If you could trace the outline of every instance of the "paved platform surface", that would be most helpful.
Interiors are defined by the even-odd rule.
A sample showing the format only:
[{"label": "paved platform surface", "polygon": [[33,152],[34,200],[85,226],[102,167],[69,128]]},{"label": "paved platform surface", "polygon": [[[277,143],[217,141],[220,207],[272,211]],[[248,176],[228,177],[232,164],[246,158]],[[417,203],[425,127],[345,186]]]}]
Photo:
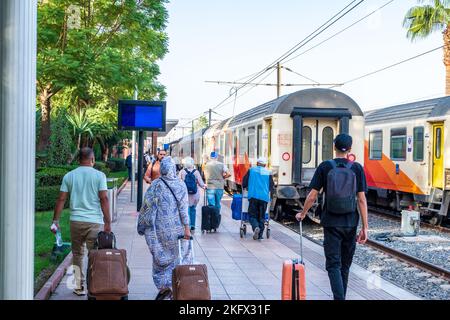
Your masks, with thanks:
[{"label": "paved platform surface", "polygon": [[[197,212],[197,229],[194,246],[196,262],[207,264],[212,297],[216,300],[279,300],[281,295],[281,267],[284,260],[298,257],[299,247],[299,235],[277,223],[271,222],[271,238],[258,241],[253,240],[250,233],[241,240],[239,233],[240,222],[232,220],[229,206],[231,198],[225,195],[222,208],[222,223],[217,233],[200,234],[199,230],[201,221],[200,216],[202,203],[200,201]],[[129,300],[150,300],[155,298],[157,291],[152,279],[152,258],[144,238],[136,233],[136,218],[135,203],[130,203],[130,182],[118,197],[119,219],[112,225],[113,231],[117,236],[118,247],[127,250],[131,276]],[[387,300],[420,299],[414,295],[404,290],[356,265],[352,265],[347,297],[350,300]],[[324,270],[325,262],[322,247],[304,238],[304,259],[306,266],[306,287],[308,300],[331,300],[332,296],[326,271]],[[69,270],[52,296],[51,300],[83,300],[87,297],[78,297],[71,293],[70,284],[74,274]]]}]

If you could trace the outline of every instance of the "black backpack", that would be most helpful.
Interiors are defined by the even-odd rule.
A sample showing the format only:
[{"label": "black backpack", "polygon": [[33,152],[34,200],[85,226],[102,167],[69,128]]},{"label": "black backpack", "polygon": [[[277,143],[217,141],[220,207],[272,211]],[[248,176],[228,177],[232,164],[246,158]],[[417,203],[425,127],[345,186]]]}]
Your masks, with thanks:
[{"label": "black backpack", "polygon": [[198,189],[197,188],[197,180],[194,173],[195,173],[196,169],[195,169],[191,172],[185,168],[186,174],[184,181],[187,187],[187,189],[189,194],[196,194]]},{"label": "black backpack", "polygon": [[351,169],[353,162],[343,163],[338,165],[335,160],[328,160],[332,167],[327,176],[327,188],[325,196],[326,198],[326,202],[327,212],[338,214],[344,214],[356,212],[356,175]]}]

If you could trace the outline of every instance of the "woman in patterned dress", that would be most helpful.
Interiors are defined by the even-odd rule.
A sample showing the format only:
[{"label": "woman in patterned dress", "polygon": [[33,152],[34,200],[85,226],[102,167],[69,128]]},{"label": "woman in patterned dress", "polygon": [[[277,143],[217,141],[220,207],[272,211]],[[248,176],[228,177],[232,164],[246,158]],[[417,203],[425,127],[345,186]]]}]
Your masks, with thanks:
[{"label": "woman in patterned dress", "polygon": [[[172,295],[172,272],[175,266],[179,264],[178,243],[178,237],[183,235],[186,240],[191,236],[190,232],[188,210],[188,193],[185,183],[177,177],[175,164],[170,157],[165,157],[161,163],[160,170],[161,176],[152,182],[146,193],[143,206],[140,212],[138,226],[138,233],[145,236],[148,247],[153,257],[153,279],[155,284],[159,291],[156,300],[171,299]],[[188,264],[193,262],[187,241],[182,241],[183,264]]]}]

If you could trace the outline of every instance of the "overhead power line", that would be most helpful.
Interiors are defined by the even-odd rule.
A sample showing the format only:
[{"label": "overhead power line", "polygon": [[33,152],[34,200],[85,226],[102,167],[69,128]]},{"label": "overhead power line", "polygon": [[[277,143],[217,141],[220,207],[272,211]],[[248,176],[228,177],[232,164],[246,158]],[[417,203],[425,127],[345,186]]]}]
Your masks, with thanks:
[{"label": "overhead power line", "polygon": [[[280,86],[329,86],[334,85],[339,86],[342,84],[334,83],[326,83],[322,84],[317,82],[318,83],[294,83],[280,84]],[[245,83],[241,82],[221,81],[204,81],[208,83],[227,84],[233,85],[238,84],[243,84]],[[279,84],[273,83],[246,83],[247,85],[258,86],[276,86]]]},{"label": "overhead power line", "polygon": [[[248,80],[246,82],[236,89],[238,91],[261,76],[269,70],[273,68],[277,63],[282,62],[315,38],[333,25],[338,21],[366,0],[361,0],[346,11],[345,10],[358,0],[353,0],[331,18],[323,24],[294,46],[282,55],[277,59]],[[234,94],[230,94],[212,109],[214,110],[218,108],[230,98]]]},{"label": "overhead power line", "polygon": [[[379,69],[360,76],[344,82],[343,81],[342,85],[345,85],[349,83],[357,81],[370,76],[389,69],[418,58],[438,50],[443,48],[445,46],[443,45],[436,48],[427,51],[409,58],[403,60],[390,65]],[[329,88],[333,88],[336,86],[333,86]]]},{"label": "overhead power line", "polygon": [[374,14],[393,2],[395,0],[391,0],[386,3],[370,13],[358,20],[348,26],[340,31],[336,33],[324,40],[312,47],[302,52],[288,60],[283,63],[288,63],[297,58],[318,47],[328,41],[339,35],[357,24],[373,15]]}]

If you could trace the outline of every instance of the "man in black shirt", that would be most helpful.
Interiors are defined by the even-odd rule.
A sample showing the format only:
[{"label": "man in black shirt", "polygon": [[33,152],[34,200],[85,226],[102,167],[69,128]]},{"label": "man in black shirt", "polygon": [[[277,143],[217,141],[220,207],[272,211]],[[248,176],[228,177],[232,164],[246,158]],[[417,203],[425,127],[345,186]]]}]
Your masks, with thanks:
[{"label": "man in black shirt", "polygon": [[326,266],[333,294],[335,300],[345,300],[349,272],[356,246],[356,242],[364,244],[367,239],[368,222],[367,213],[367,204],[365,193],[367,190],[367,186],[363,167],[357,162],[351,163],[347,160],[347,156],[351,149],[352,143],[352,137],[346,134],[339,134],[334,141],[336,156],[335,160],[322,162],[317,169],[310,184],[311,191],[308,195],[302,212],[296,215],[297,220],[303,220],[309,210],[315,202],[320,191],[322,188],[326,199],[327,195],[327,177],[331,170],[337,167],[346,167],[353,171],[356,179],[356,194],[357,204],[362,221],[362,228],[357,238],[356,235],[359,218],[358,210],[336,214],[338,203],[325,201],[325,205],[321,217],[321,224],[324,229],[324,249],[326,260]]}]

